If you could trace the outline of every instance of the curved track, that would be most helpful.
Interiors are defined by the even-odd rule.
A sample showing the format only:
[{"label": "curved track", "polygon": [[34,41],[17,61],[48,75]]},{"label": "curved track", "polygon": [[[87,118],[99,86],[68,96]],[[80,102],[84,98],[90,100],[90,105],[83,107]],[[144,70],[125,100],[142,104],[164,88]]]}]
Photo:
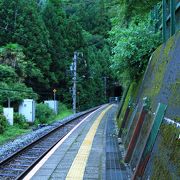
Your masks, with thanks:
[{"label": "curved track", "polygon": [[6,159],[4,161],[0,162],[0,180],[21,179],[42,159],[64,136],[80,122],[86,116],[90,113],[96,110],[98,108],[94,108],[75,118],[65,123],[60,125],[47,134],[20,150],[20,151],[16,152]]}]

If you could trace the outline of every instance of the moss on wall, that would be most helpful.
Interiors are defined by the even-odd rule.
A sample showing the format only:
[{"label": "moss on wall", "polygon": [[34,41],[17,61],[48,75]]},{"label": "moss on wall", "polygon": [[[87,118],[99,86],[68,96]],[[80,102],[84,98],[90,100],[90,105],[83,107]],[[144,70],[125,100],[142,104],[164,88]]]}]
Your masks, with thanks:
[{"label": "moss on wall", "polygon": [[153,180],[159,180],[161,178],[164,180],[173,180],[172,177],[169,172],[167,168],[164,164],[164,161],[163,160],[159,160],[159,158],[160,157],[156,156],[154,161],[153,170],[153,174],[151,178]]},{"label": "moss on wall", "polygon": [[123,120],[123,118],[125,114],[125,112],[128,106],[129,102],[131,98],[132,91],[134,84],[133,82],[130,86],[130,87],[125,98],[125,99],[120,115],[118,120],[117,118],[117,122],[119,129],[121,126],[121,124]]},{"label": "moss on wall", "polygon": [[161,127],[160,132],[161,140],[158,146],[158,153],[155,157],[154,159],[153,166],[152,179],[158,179],[163,178],[168,180],[172,179],[173,180],[178,179],[179,176],[180,178],[180,141],[178,140],[178,136],[180,132],[180,129],[177,128],[173,125],[167,125],[163,124]]},{"label": "moss on wall", "polygon": [[120,115],[118,120],[117,121],[118,126],[120,129],[122,121],[124,117],[125,113],[130,101],[131,101],[133,102],[137,95],[139,87],[140,87],[142,80],[142,78],[138,83],[136,82],[132,82],[125,98],[125,99]]},{"label": "moss on wall", "polygon": [[172,106],[176,106],[174,107],[180,106],[180,79],[178,79],[173,83],[171,85],[171,95],[169,99],[169,104],[167,105]]},{"label": "moss on wall", "polygon": [[[151,110],[153,114],[156,110],[157,106],[159,102],[163,103],[168,105],[167,110],[165,116],[176,121],[180,122],[180,30],[164,44],[157,48],[153,54],[144,78],[140,92],[138,96],[138,101],[141,105],[143,97],[148,97],[151,102]],[[159,139],[156,143],[156,148],[158,149],[153,149],[153,153],[148,163],[147,168],[145,172],[144,177],[150,177],[150,179],[159,180],[159,179],[168,180],[177,180],[180,176],[180,140],[177,140],[180,133],[180,129],[172,125],[163,124],[160,129]],[[137,166],[136,165],[136,157],[138,157],[139,151],[136,151],[133,163],[133,167]],[[128,94],[127,99],[129,100],[135,90],[133,87]],[[127,102],[125,107],[124,105],[124,110],[127,108]],[[123,117],[125,112],[123,112],[121,118]],[[148,129],[148,124],[147,127],[146,130]],[[132,123],[135,125],[135,122]]]},{"label": "moss on wall", "polygon": [[[138,95],[138,103],[142,104],[143,97],[148,97],[151,102],[151,110],[153,114],[156,110],[157,106],[159,102],[163,103],[168,105],[165,116],[176,121],[180,122],[180,30],[164,44],[157,48],[153,54],[147,70],[143,80],[142,87]],[[160,140],[156,141],[158,149],[153,149],[155,152],[151,157],[148,163],[145,173],[144,177],[150,177],[150,179],[159,180],[159,179],[168,180],[174,180],[179,179],[180,175],[180,140],[177,139],[180,133],[180,129],[172,125],[163,124],[160,129],[159,133]],[[131,84],[131,86],[126,97],[125,102],[123,106],[119,120],[119,126],[121,123],[123,118],[130,99],[135,99],[139,85],[139,84]],[[135,125],[135,122],[132,123]]]},{"label": "moss on wall", "polygon": [[151,79],[151,88],[147,87],[144,92],[151,100],[159,94],[162,87],[164,77],[165,71],[166,73],[167,66],[170,61],[171,60],[169,56],[170,50],[174,49],[173,48],[174,42],[174,37],[172,37],[166,44],[162,45],[158,48],[157,49],[153,54],[153,55],[150,67],[149,68],[152,74]]},{"label": "moss on wall", "polygon": [[176,117],[173,119],[177,122],[180,122],[180,117]]},{"label": "moss on wall", "polygon": [[[152,111],[154,112],[157,106],[157,103],[160,102],[167,104],[168,106],[165,116],[172,119],[176,121],[180,121],[180,31],[177,34],[169,39],[166,44],[161,45],[154,53],[148,71],[144,84],[143,95],[144,97],[145,95],[151,99]],[[180,175],[180,141],[177,140],[180,133],[180,129],[173,125],[163,124],[160,129],[160,139],[157,149],[151,158],[153,161],[147,166],[151,172],[146,171],[150,177],[150,179],[161,179],[174,180],[179,179]],[[150,166],[153,167],[151,170]]]}]

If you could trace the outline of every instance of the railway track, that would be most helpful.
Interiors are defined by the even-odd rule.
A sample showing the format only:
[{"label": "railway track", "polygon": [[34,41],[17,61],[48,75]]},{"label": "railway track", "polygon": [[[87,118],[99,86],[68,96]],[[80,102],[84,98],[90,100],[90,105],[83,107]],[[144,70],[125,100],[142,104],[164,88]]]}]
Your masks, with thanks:
[{"label": "railway track", "polygon": [[18,180],[23,178],[40,160],[69,132],[79,123],[80,123],[82,119],[90,113],[96,110],[97,108],[93,109],[92,109],[81,115],[80,116],[73,119],[60,125],[42,137],[30,144],[26,146],[22,149],[17,152],[16,152],[6,159],[1,162],[0,163],[0,180],[11,180],[15,179]]}]

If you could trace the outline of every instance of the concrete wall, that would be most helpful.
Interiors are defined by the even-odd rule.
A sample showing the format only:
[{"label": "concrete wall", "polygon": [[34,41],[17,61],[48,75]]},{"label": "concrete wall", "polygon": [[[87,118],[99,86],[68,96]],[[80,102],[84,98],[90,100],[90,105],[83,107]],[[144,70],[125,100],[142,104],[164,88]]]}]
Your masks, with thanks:
[{"label": "concrete wall", "polygon": [[[141,89],[139,93],[139,98],[140,104],[142,98],[146,96],[150,98],[152,110],[150,111],[154,112],[157,107],[158,102],[160,102],[168,105],[165,116],[171,119],[176,121],[180,121],[180,31],[179,31],[164,44],[159,47],[154,53],[151,60],[144,78]],[[154,147],[144,175],[144,179],[149,178],[156,179],[157,177],[167,179],[178,179],[180,176],[180,164],[178,161],[180,158],[179,142],[178,137],[180,130],[172,125],[163,124],[160,129],[160,132],[157,139]]]},{"label": "concrete wall", "polygon": [[138,98],[138,102],[140,103],[142,102],[142,98],[148,96],[146,97],[150,98],[151,103],[152,111],[155,112],[158,102],[160,102],[168,105],[168,107],[166,113],[166,117],[176,120],[180,120],[180,31],[179,31],[164,44],[159,47],[153,54],[143,81],[139,93]]},{"label": "concrete wall", "polygon": [[[129,137],[126,137],[126,143],[128,143],[130,139],[138,118],[138,114],[142,106],[144,96],[150,98],[150,106],[151,108],[149,112],[148,118],[146,118],[141,129],[140,136],[138,140],[132,157],[130,163],[132,170],[136,168],[138,162],[139,156],[145,143],[144,140],[147,136],[147,133],[151,126],[153,122],[153,113],[155,112],[159,102],[167,105],[167,110],[164,116],[175,121],[180,122],[180,30],[164,44],[157,48],[155,52],[154,52],[150,61],[136,99],[136,104],[138,104],[138,111],[130,129]],[[150,159],[146,167],[145,172],[143,179],[164,179],[171,180],[178,179],[180,176],[180,165],[179,161],[180,157],[180,141],[178,139],[180,132],[180,128],[178,128],[174,125],[169,125],[165,123],[165,119],[162,125],[161,124],[160,130],[151,154]],[[127,149],[127,144],[125,144]]]}]

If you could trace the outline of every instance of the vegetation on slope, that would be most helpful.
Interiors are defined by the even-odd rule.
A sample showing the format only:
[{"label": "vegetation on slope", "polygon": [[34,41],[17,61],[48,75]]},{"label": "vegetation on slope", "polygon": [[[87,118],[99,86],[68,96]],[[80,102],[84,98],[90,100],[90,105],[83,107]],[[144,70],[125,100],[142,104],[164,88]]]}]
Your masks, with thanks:
[{"label": "vegetation on slope", "polygon": [[[53,113],[51,109],[50,109],[45,105],[40,104],[37,111],[42,113],[36,115],[35,125],[30,125],[25,122],[25,118],[23,116],[16,113],[14,115],[14,126],[11,126],[7,124],[7,121],[6,121],[4,116],[0,114],[0,145],[8,141],[16,139],[19,136],[28,133],[32,131],[32,128],[34,128],[38,126],[38,124],[42,123],[46,124],[50,124],[58,120],[61,120],[66,117],[72,114],[72,111],[66,107],[67,106],[61,103],[60,102],[58,114],[56,115]],[[44,114],[45,112],[46,116],[42,115],[43,112]]]},{"label": "vegetation on slope", "polygon": [[[78,57],[78,66],[77,70],[78,76],[77,86],[79,105],[79,111],[96,105],[105,102],[106,98],[104,93],[105,89],[104,80],[104,76],[109,78],[108,84],[110,87],[114,80],[111,69],[109,69],[110,63],[110,45],[107,40],[108,36],[108,32],[111,28],[110,18],[107,11],[105,1],[97,1],[93,0],[91,3],[84,1],[78,1],[74,0],[70,2],[58,0],[41,1],[31,0],[28,1],[24,0],[19,1],[15,0],[0,0],[0,46],[2,47],[0,53],[0,63],[4,72],[0,77],[2,78],[1,91],[3,95],[1,102],[4,104],[7,100],[7,95],[5,89],[11,89],[13,85],[15,89],[24,89],[29,91],[29,86],[33,89],[27,94],[29,98],[33,98],[32,93],[34,92],[39,95],[39,99],[43,100],[51,98],[53,89],[57,88],[57,96],[59,100],[70,105],[72,100],[72,96],[70,88],[72,87],[72,78],[70,70],[74,51],[83,52],[83,57]],[[20,94],[26,95],[22,92],[18,91],[20,97],[25,98]],[[14,86],[16,80],[18,86]],[[3,76],[8,73],[8,77]],[[10,98],[12,93],[9,94]]]},{"label": "vegetation on slope", "polygon": [[[151,126],[154,119],[153,113],[156,109],[159,102],[167,104],[168,106],[165,116],[177,122],[179,121],[179,99],[177,98],[179,95],[179,88],[178,84],[179,78],[174,77],[179,77],[178,71],[174,65],[178,64],[179,59],[175,59],[174,55],[178,52],[174,50],[179,47],[178,43],[173,43],[178,40],[179,36],[178,38],[179,31],[175,36],[168,40],[166,44],[159,46],[153,54],[152,59],[142,85],[142,90],[140,94],[140,100],[144,97],[150,98],[150,106],[149,117],[145,119],[141,133],[142,136],[138,139],[136,147],[136,151],[142,151],[143,144],[141,147],[142,142]],[[179,137],[180,129],[176,127],[176,125],[166,123],[165,119],[160,128],[156,142],[146,169],[145,174],[147,176],[142,178],[150,177],[152,179],[178,179],[180,172],[180,164],[178,160],[180,156],[179,146],[180,148]],[[124,116],[128,103],[130,99],[137,98],[134,90],[139,89],[136,85],[133,89],[131,83],[131,89],[130,87],[122,108],[118,122],[120,124]],[[132,127],[126,138],[126,143],[128,144],[133,131]],[[131,160],[131,165],[136,165],[137,154],[133,153],[133,160]],[[166,80],[169,71],[174,78]],[[135,118],[134,125],[135,125],[137,121]],[[170,85],[174,84],[175,87]],[[170,66],[171,63],[174,66]]]}]

